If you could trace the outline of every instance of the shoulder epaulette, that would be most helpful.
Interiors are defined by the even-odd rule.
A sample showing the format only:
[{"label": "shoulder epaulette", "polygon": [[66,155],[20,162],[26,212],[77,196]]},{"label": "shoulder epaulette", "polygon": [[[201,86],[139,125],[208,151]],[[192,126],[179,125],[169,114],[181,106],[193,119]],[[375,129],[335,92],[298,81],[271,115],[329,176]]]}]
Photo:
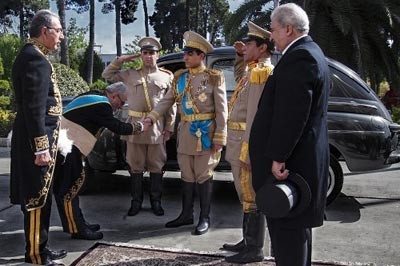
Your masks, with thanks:
[{"label": "shoulder epaulette", "polygon": [[268,78],[270,75],[273,69],[273,66],[266,64],[259,64],[258,66],[252,69],[250,75],[249,82],[255,84],[260,84],[265,83]]},{"label": "shoulder epaulette", "polygon": [[189,71],[187,70],[189,69],[181,69],[177,70],[174,74],[174,78],[177,79],[184,73]]},{"label": "shoulder epaulette", "polygon": [[214,86],[218,86],[222,84],[224,78],[223,76],[223,72],[220,70],[212,69],[208,69],[208,68],[204,71],[209,74],[209,80],[210,84]]},{"label": "shoulder epaulette", "polygon": [[159,70],[168,74],[169,75],[173,75],[173,73],[167,69],[163,68],[159,68]]}]

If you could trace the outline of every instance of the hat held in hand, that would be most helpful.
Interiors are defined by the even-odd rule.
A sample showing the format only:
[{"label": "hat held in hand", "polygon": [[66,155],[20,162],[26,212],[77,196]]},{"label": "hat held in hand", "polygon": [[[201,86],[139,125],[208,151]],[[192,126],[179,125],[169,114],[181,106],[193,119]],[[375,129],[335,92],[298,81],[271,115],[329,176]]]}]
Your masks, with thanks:
[{"label": "hat held in hand", "polygon": [[288,178],[282,181],[277,181],[273,175],[272,177],[275,181],[271,183],[267,182],[256,192],[256,200],[257,208],[269,218],[277,218],[292,217],[297,215],[304,211],[309,206],[311,199],[311,190],[304,178],[298,174],[290,171]]}]

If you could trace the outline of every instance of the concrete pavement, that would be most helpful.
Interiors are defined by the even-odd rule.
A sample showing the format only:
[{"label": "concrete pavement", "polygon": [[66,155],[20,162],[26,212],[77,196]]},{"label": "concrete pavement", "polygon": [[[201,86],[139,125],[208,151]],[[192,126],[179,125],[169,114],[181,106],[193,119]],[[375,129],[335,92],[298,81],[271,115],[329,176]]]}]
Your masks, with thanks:
[{"label": "concrete pavement", "polygon": [[[165,216],[157,217],[151,213],[147,192],[145,195],[144,210],[134,217],[125,216],[130,203],[129,188],[129,177],[122,175],[114,175],[98,174],[94,180],[90,180],[90,193],[81,196],[81,205],[87,221],[100,223],[105,236],[104,241],[129,243],[154,246],[163,248],[170,247],[195,251],[217,251],[223,243],[239,241],[241,237],[241,207],[237,199],[233,184],[228,182],[215,182],[211,219],[213,224],[210,232],[202,236],[191,236],[192,225],[171,230],[164,227],[165,222],[175,218],[179,214],[181,207],[179,187],[179,179],[170,179],[165,182],[165,192],[163,198],[163,206],[166,212]],[[353,174],[345,171],[345,183],[342,196],[335,201],[327,210],[327,220],[324,226],[313,231],[313,260],[350,262],[351,266],[360,261],[364,265],[400,265],[400,165],[398,164],[385,171],[362,174]],[[18,206],[9,205],[8,195],[9,175],[9,160],[7,156],[0,159],[0,264],[18,265],[23,261],[24,243],[22,215]],[[61,261],[67,265],[95,243],[93,241],[73,240],[67,234],[63,233],[56,208],[54,203],[51,221],[50,246],[54,249],[68,249],[69,255]],[[269,255],[268,238],[265,245],[265,255]]]}]

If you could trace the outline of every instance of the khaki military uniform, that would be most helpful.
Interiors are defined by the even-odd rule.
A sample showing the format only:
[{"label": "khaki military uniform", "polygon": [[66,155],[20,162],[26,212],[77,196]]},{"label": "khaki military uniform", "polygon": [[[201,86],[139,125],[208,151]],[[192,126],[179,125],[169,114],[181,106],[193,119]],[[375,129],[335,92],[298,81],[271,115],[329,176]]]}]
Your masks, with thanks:
[{"label": "khaki military uniform", "polygon": [[251,62],[246,66],[243,61],[243,57],[237,55],[235,63],[235,78],[237,82],[237,86],[229,104],[228,131],[228,135],[226,155],[226,160],[230,162],[235,183],[235,187],[237,191],[245,213],[256,210],[255,199],[255,193],[252,186],[251,171],[241,168],[240,162],[250,164],[248,147],[250,131],[255,114],[257,110],[257,105],[263,91],[265,83],[272,71],[273,67],[269,58],[261,58],[256,62]]},{"label": "khaki military uniform", "polygon": [[[137,70],[121,70],[121,64],[116,59],[103,71],[103,77],[112,82],[122,81],[128,86],[127,101],[129,108],[129,116],[127,122],[134,122],[146,117],[149,113],[167,93],[171,86],[173,75],[170,71],[156,67],[153,70],[145,67]],[[124,136],[122,139],[127,140],[127,153],[126,158],[132,173],[141,173],[147,170],[153,173],[161,173],[166,160],[166,154],[165,145],[163,141],[163,130],[173,132],[174,128],[176,109],[175,105],[171,105],[165,115],[161,117],[149,130],[139,135]]]},{"label": "khaki military uniform", "polygon": [[[201,67],[176,72],[173,87],[157,105],[149,115],[154,123],[176,102],[181,116],[181,121],[178,127],[177,147],[178,161],[181,171],[183,181],[188,182],[202,183],[209,179],[213,176],[213,171],[220,159],[220,152],[215,153],[211,148],[211,144],[226,145],[226,127],[227,111],[225,83],[224,77],[222,72],[216,70],[206,69],[204,65],[199,66]],[[184,88],[180,92],[179,83],[182,82]],[[188,113],[185,109],[193,110],[193,114]],[[196,123],[203,124],[199,127],[194,126]]]}]

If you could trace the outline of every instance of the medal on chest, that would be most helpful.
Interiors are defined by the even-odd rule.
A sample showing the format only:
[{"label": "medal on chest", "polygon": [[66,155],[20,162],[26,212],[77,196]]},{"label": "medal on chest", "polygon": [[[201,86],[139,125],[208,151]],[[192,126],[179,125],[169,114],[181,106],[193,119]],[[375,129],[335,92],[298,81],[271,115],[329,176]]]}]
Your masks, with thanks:
[{"label": "medal on chest", "polygon": [[193,102],[189,100],[187,101],[186,101],[185,105],[186,109],[191,109],[193,106]]},{"label": "medal on chest", "polygon": [[203,91],[198,97],[199,101],[203,103],[207,100],[208,97],[207,96]]}]

